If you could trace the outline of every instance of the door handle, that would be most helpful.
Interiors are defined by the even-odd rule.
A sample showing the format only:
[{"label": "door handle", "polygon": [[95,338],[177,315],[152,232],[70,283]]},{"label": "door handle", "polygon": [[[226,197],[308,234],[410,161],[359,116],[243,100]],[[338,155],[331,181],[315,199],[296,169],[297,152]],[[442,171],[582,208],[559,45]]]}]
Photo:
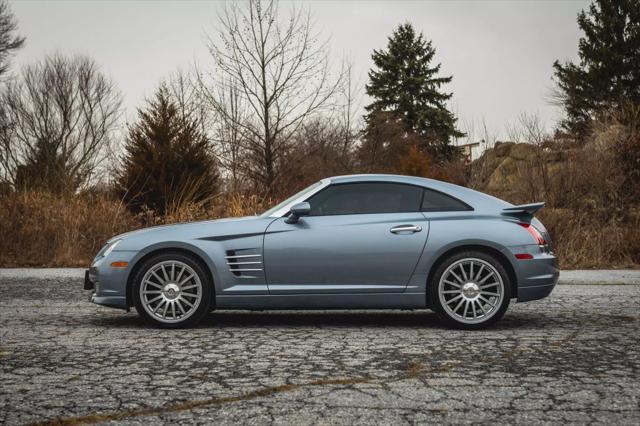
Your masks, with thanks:
[{"label": "door handle", "polygon": [[413,225],[399,225],[401,226],[396,226],[390,229],[390,232],[395,234],[403,232],[410,232],[412,233],[419,232],[422,230],[421,226]]}]

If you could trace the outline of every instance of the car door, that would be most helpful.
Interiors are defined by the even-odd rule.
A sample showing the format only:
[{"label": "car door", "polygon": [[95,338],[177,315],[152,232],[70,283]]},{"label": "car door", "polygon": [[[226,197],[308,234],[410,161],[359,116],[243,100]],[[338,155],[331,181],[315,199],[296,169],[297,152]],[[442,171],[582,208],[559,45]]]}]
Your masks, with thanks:
[{"label": "car door", "polygon": [[365,182],[331,185],[310,198],[311,213],[295,223],[287,223],[285,218],[276,219],[266,230],[264,241],[264,258],[269,294],[403,292],[425,247],[429,228],[429,222],[420,211],[423,189],[416,186],[394,183]]}]

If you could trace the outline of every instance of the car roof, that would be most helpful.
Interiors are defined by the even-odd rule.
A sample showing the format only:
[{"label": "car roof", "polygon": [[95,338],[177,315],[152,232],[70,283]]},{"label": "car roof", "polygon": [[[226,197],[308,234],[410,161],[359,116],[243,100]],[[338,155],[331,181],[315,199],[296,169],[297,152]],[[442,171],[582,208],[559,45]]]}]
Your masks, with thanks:
[{"label": "car roof", "polygon": [[328,178],[331,183],[339,184],[344,183],[373,182],[387,182],[400,183],[420,186],[442,192],[459,199],[470,205],[477,210],[491,209],[489,210],[501,209],[512,205],[505,201],[484,193],[469,188],[454,184],[433,179],[413,176],[389,174],[354,174],[350,175],[335,176]]},{"label": "car roof", "polygon": [[328,179],[333,183],[342,183],[365,182],[394,182],[411,184],[421,186],[433,187],[439,184],[452,185],[438,180],[420,177],[394,174],[354,174],[350,175],[333,176]]}]

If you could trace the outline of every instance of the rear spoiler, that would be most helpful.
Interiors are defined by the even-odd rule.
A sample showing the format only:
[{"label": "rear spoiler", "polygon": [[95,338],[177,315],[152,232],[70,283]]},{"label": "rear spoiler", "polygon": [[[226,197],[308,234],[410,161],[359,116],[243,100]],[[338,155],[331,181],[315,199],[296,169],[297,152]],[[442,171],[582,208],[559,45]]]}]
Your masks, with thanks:
[{"label": "rear spoiler", "polygon": [[517,217],[527,216],[532,216],[546,204],[543,202],[539,202],[537,203],[533,203],[514,206],[502,209],[502,215],[512,216]]}]

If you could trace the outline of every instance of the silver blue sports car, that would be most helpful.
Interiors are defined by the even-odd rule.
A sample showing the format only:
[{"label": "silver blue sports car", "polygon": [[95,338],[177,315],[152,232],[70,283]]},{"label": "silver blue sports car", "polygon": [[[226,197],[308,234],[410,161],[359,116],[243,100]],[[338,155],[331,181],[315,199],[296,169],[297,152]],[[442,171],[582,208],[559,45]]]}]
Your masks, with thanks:
[{"label": "silver blue sports car", "polygon": [[193,326],[213,309],[432,309],[449,324],[457,328],[478,329],[493,323],[503,316],[512,298],[523,302],[547,297],[555,286],[559,273],[548,232],[533,215],[544,203],[514,205],[471,189],[430,179],[391,175],[353,175],[323,179],[258,216],[179,224],[144,229],[114,237],[100,250],[85,275],[85,289],[92,291],[91,301],[96,304],[125,309],[132,307],[151,325],[167,328]]}]

